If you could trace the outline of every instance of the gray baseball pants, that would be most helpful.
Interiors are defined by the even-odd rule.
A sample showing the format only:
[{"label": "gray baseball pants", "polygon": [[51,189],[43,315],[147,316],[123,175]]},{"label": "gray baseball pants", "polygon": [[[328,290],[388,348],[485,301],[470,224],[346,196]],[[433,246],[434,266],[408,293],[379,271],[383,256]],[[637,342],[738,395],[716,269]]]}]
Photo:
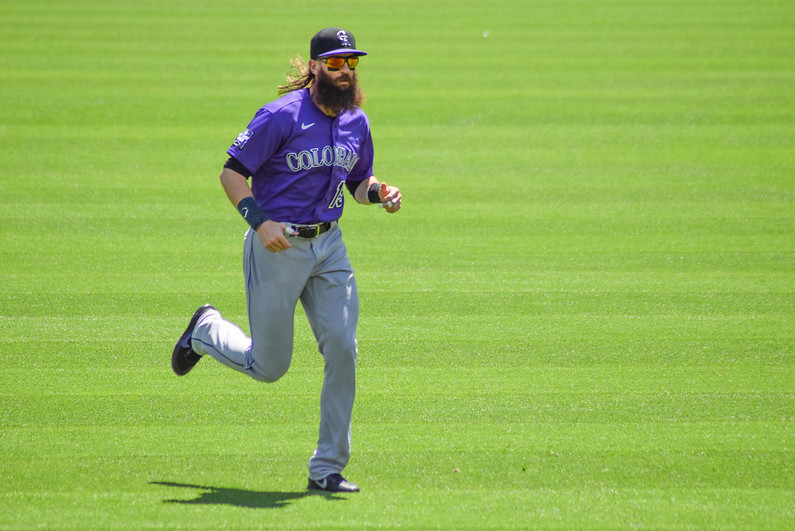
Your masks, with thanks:
[{"label": "gray baseball pants", "polygon": [[293,348],[295,307],[300,299],[325,362],[324,379],[320,401],[320,421],[318,445],[309,462],[309,478],[319,480],[343,470],[350,457],[351,435],[351,416],[354,399],[357,346],[355,337],[359,310],[358,294],[353,272],[339,228],[336,223],[330,230],[313,239],[290,238],[291,248],[277,254],[265,250],[253,229],[247,232],[244,244],[244,271],[251,338],[247,337],[239,327],[223,319],[218,312],[208,312],[198,321],[191,338],[193,350],[202,355],[209,355],[225,365],[262,382],[275,382],[285,374],[290,366]]}]

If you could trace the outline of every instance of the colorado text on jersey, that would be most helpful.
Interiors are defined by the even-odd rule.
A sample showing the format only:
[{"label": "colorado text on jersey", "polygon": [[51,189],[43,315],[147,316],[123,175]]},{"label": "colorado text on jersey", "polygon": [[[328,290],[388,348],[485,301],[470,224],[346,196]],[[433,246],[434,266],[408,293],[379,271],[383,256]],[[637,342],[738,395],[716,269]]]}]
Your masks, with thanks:
[{"label": "colorado text on jersey", "polygon": [[360,158],[357,154],[344,146],[338,146],[335,148],[331,146],[327,146],[321,149],[315,148],[298,152],[291,152],[286,154],[286,162],[290,169],[294,172],[325,166],[337,166],[344,167],[349,173]]}]

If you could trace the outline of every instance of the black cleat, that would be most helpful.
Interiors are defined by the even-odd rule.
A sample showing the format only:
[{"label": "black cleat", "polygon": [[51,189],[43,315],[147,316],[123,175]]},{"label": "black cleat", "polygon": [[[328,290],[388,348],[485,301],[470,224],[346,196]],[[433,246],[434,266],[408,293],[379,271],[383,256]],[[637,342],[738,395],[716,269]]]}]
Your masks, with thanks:
[{"label": "black cleat", "polygon": [[216,310],[211,305],[207,304],[198,309],[194,314],[188,326],[176,344],[173,351],[172,358],[172,368],[175,373],[180,376],[187,374],[201,360],[201,356],[194,351],[191,346],[189,340],[200,317],[210,310]]},{"label": "black cleat", "polygon": [[332,474],[321,480],[315,480],[309,479],[308,486],[308,490],[322,490],[330,492],[359,492],[359,487],[355,484],[351,483],[346,480],[339,474]]}]

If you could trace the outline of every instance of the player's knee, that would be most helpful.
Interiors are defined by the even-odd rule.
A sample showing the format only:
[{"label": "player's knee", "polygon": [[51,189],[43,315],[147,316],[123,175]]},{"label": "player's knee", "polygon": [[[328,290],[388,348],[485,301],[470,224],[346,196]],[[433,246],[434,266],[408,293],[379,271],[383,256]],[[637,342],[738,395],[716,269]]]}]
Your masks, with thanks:
[{"label": "player's knee", "polygon": [[281,351],[277,351],[254,356],[254,360],[249,369],[250,376],[257,381],[265,383],[273,383],[281,379],[287,372],[290,366],[291,360],[291,349]]},{"label": "player's knee", "polygon": [[252,367],[251,376],[257,381],[264,383],[274,383],[281,379],[286,373],[290,365],[286,366],[270,367],[259,368],[255,370],[253,366]]},{"label": "player's knee", "polygon": [[251,375],[253,379],[259,382],[264,383],[274,383],[283,377],[286,371],[282,372],[275,372],[269,371],[267,372],[252,372]]}]

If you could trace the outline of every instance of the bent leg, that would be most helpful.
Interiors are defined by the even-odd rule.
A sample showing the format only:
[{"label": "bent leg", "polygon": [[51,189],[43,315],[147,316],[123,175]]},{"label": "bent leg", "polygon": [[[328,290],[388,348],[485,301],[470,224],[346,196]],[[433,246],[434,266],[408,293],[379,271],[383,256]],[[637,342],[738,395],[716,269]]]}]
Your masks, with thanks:
[{"label": "bent leg", "polygon": [[244,272],[251,339],[241,329],[232,323],[223,319],[218,312],[210,312],[199,321],[192,337],[193,349],[200,354],[208,354],[230,368],[246,374],[259,381],[275,382],[285,374],[290,366],[293,347],[294,313],[298,299],[311,270],[312,260],[307,263],[306,256],[308,245],[297,244],[283,253],[271,253],[263,248],[256,233],[248,230],[244,245]]},{"label": "bent leg", "polygon": [[[260,346],[256,351],[252,346],[252,340],[236,325],[224,319],[218,311],[210,311],[200,320],[194,330],[191,340],[193,350],[201,355],[209,355],[228,367],[245,374],[259,381],[266,382],[274,382],[280,379],[287,371],[290,365],[292,353],[292,344],[291,340],[280,348]],[[281,329],[285,330],[289,327],[292,334],[292,319]]]}]

